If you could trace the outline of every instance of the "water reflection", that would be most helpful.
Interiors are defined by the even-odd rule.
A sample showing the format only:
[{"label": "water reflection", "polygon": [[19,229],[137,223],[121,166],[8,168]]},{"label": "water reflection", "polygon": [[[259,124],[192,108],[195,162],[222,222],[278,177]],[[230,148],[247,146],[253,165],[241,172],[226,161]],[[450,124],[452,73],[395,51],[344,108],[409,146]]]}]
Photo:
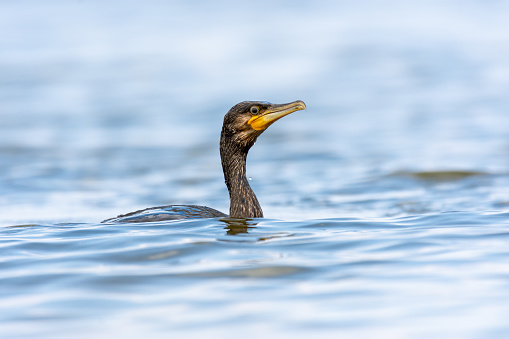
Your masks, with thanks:
[{"label": "water reflection", "polygon": [[223,222],[227,225],[225,228],[227,230],[226,234],[229,235],[236,235],[242,233],[247,234],[245,233],[249,233],[248,230],[250,228],[254,229],[258,222],[253,220],[254,219],[236,218],[220,218],[219,220]]}]

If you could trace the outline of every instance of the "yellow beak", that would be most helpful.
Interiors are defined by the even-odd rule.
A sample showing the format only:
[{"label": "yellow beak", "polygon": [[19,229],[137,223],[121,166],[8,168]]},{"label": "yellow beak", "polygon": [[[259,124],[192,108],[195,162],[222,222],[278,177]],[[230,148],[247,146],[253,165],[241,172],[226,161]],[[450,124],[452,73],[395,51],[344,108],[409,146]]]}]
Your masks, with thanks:
[{"label": "yellow beak", "polygon": [[253,129],[258,130],[263,130],[270,126],[273,123],[283,117],[296,111],[302,110],[306,110],[306,104],[302,101],[298,100],[290,103],[284,104],[276,104],[271,106],[265,111],[261,115],[253,116],[248,122],[248,124],[251,125]]}]

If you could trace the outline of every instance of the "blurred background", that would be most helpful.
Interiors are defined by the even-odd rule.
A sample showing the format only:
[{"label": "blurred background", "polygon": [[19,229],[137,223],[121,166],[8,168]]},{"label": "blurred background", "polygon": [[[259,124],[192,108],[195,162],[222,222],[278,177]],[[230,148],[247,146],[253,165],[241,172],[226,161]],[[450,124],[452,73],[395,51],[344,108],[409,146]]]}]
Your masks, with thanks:
[{"label": "blurred background", "polygon": [[[168,338],[168,333],[179,338],[293,338],[440,338],[508,338],[509,114],[509,2],[492,0],[398,1],[198,1],[0,0],[0,231],[0,336],[48,338]],[[236,103],[246,100],[265,100],[279,104],[302,99],[309,107],[275,123],[260,137],[248,156],[247,172],[267,219],[249,222],[249,227],[216,219],[137,224],[96,224],[101,220],[142,208],[171,204],[201,204],[227,212],[229,203],[219,159],[219,136],[224,114]]]},{"label": "blurred background", "polygon": [[280,103],[301,99],[309,106],[307,112],[297,112],[274,125],[259,140],[248,158],[248,175],[268,217],[307,219],[340,216],[386,216],[449,210],[509,210],[509,3],[504,1],[266,1],[248,2],[226,1],[0,1],[0,225],[39,222],[94,222],[139,208],[176,203],[204,204],[227,212],[229,204],[220,166],[218,140],[223,116],[233,104],[246,100],[264,100]]}]

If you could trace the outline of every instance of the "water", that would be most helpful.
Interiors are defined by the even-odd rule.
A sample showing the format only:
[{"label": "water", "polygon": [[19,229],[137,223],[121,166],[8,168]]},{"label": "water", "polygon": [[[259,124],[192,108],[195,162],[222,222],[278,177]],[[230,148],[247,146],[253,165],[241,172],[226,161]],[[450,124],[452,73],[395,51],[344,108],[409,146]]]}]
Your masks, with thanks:
[{"label": "water", "polygon": [[10,240],[4,242],[3,290],[7,292],[0,307],[8,332],[22,330],[29,335],[53,337],[63,333],[78,337],[114,335],[132,337],[142,334],[156,337],[175,333],[192,336],[256,336],[268,332],[281,332],[284,337],[305,337],[309,332],[332,337],[338,333],[367,336],[374,334],[432,336],[436,335],[465,337],[502,336],[506,334],[509,305],[507,296],[509,213],[450,212],[430,214],[423,216],[376,219],[340,218],[293,222],[268,219],[243,224],[229,220],[190,221],[133,225],[70,224],[9,227],[2,234]]},{"label": "water", "polygon": [[[328,2],[250,3],[102,2],[0,2],[0,273],[0,326],[2,338],[221,337],[277,337],[505,338],[509,336],[509,82],[509,7],[504,2],[385,2],[382,8],[375,0],[356,4]],[[218,140],[223,114],[238,101],[260,99],[280,103],[300,99],[307,103],[308,112],[296,112],[270,127],[260,138],[248,156],[248,176],[268,219],[250,220],[213,219],[140,224],[104,225],[98,221],[141,208],[169,204],[202,204],[227,212],[228,202],[219,161]]]}]

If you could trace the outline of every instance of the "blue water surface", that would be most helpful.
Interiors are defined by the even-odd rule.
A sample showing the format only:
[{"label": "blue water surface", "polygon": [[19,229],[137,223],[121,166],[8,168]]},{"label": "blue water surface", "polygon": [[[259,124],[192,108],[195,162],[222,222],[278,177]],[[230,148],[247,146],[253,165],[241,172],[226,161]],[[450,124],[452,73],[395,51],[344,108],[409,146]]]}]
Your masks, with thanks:
[{"label": "blue water surface", "polygon": [[[509,35],[509,5],[500,1],[453,1],[273,2],[81,1],[0,1],[0,304],[1,338],[310,338],[509,338]],[[234,104],[247,99],[282,103],[300,99],[307,103],[308,110],[294,113],[273,125],[258,140],[248,156],[248,175],[267,219],[235,220],[227,218],[132,224],[100,224],[101,220],[142,208],[172,204],[199,204],[228,212],[228,196],[220,166],[218,144],[223,115]]]}]

